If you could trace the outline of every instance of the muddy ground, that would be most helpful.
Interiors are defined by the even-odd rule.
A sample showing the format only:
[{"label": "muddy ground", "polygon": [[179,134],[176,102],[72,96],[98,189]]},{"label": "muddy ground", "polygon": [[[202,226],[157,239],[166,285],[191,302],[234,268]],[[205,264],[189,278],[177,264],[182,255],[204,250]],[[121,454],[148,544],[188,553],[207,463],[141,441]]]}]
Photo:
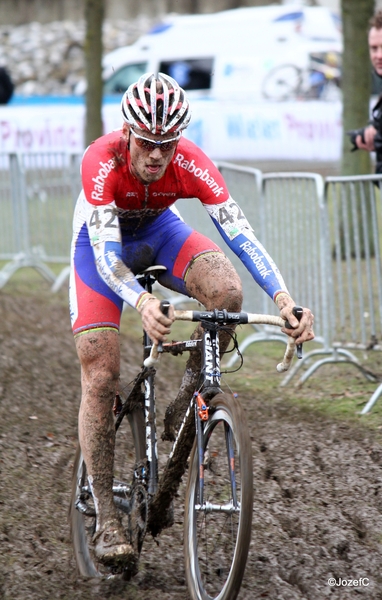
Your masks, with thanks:
[{"label": "muddy ground", "polygon": [[[0,474],[0,597],[9,600],[105,600],[186,600],[188,596],[185,586],[182,557],[182,495],[177,500],[175,526],[155,543],[147,538],[138,576],[130,583],[111,581],[83,581],[77,574],[71,548],[67,518],[72,463],[76,444],[77,413],[79,402],[79,367],[70,330],[65,291],[53,296],[45,283],[38,281],[38,290],[32,286],[20,287],[8,285],[0,291]],[[363,598],[382,599],[382,446],[375,434],[362,427],[324,418],[307,409],[293,408],[288,399],[288,392],[275,391],[261,398],[249,388],[240,396],[248,415],[253,441],[255,485],[254,521],[251,548],[240,599],[303,600]],[[168,358],[159,371],[159,419],[163,415],[165,399],[173,394],[179,381],[179,371]],[[129,345],[129,326],[121,336],[124,372],[137,363],[137,344]],[[322,383],[318,375],[310,384],[310,395],[318,394]],[[361,579],[361,585],[348,586],[348,581]],[[342,585],[328,586],[329,577]],[[272,366],[268,361],[268,378]]]}]

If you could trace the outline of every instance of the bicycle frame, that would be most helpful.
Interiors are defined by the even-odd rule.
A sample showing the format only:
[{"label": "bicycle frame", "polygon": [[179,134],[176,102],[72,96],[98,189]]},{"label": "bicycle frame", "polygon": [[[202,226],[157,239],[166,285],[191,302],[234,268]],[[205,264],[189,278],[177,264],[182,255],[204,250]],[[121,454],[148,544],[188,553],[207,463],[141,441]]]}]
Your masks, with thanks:
[{"label": "bicycle frame", "polygon": [[[136,479],[141,483],[145,484],[149,497],[153,498],[158,491],[158,466],[156,414],[155,401],[155,367],[143,367],[140,373],[133,382],[133,386],[119,413],[115,425],[117,431],[125,415],[136,406],[136,398],[140,391],[142,383],[144,383],[144,405],[146,436],[146,447],[147,471],[142,467],[135,474]],[[212,332],[212,337],[207,329],[204,333],[204,340],[190,340],[163,345],[163,352],[179,354],[198,347],[203,350],[202,371],[205,375],[200,391],[192,397],[190,403],[169,454],[169,462],[173,459],[177,446],[183,442],[184,426],[190,416],[190,412],[194,407],[195,413],[195,423],[197,430],[201,425],[202,419],[200,415],[201,411],[206,410],[205,398],[211,397],[220,391],[220,360],[218,350],[219,346],[217,332]],[[151,344],[145,334],[145,355],[152,348]],[[165,474],[161,477],[165,478]]]},{"label": "bicycle frame", "polygon": [[[145,485],[150,500],[158,493],[158,450],[155,397],[155,378],[156,370],[152,366],[144,367],[133,382],[133,386],[130,392],[118,413],[115,428],[118,429],[124,417],[136,404],[135,400],[141,389],[142,382],[144,386],[144,405],[146,436],[146,449],[147,471],[143,466],[136,470],[135,477],[136,481]],[[162,351],[177,354],[197,348],[202,348],[202,366],[202,373],[206,373],[203,383],[203,389],[214,395],[220,391],[220,365],[218,331],[204,331],[204,340],[189,340],[162,345]],[[169,454],[169,462],[173,458],[177,447],[182,441],[184,433],[184,424],[188,418],[193,406],[198,406],[193,397]],[[151,272],[147,272],[139,277],[139,281],[147,291],[151,294],[153,283],[157,280]],[[144,330],[143,342],[144,348],[143,358],[145,362],[153,347],[151,340]],[[196,419],[196,425],[200,419]]]},{"label": "bicycle frame", "polygon": [[[203,328],[203,339],[167,343],[163,344],[162,352],[177,354],[197,348],[201,348],[202,362],[201,375],[203,381],[192,397],[172,447],[165,470],[161,477],[161,482],[165,483],[167,472],[171,469],[170,465],[177,461],[176,450],[187,442],[191,446],[188,438],[189,432],[185,435],[185,426],[190,416],[190,412],[194,410],[194,420],[198,446],[199,465],[201,474],[200,483],[200,498],[203,499],[203,469],[204,453],[200,442],[203,424],[203,420],[208,419],[208,400],[221,391],[220,384],[221,377],[219,347],[219,333],[215,323],[242,323],[257,322],[256,317],[264,318],[264,315],[250,315],[246,313],[228,313],[224,311],[193,313],[189,311],[176,311],[179,320],[194,320],[201,323]],[[144,337],[144,366],[133,382],[133,386],[118,415],[115,426],[117,430],[125,414],[137,406],[137,399],[141,391],[141,385],[144,381],[144,406],[146,430],[146,448],[147,470],[143,467],[136,471],[135,476],[137,483],[144,483],[151,503],[154,498],[157,510],[161,510],[161,505],[164,504],[164,511],[167,507],[158,495],[159,480],[158,475],[157,433],[156,426],[155,393],[155,358],[151,363],[148,358],[155,348],[145,332]],[[294,345],[285,351],[284,360],[287,364],[282,363],[276,367],[278,371],[286,370],[294,352]],[[227,511],[236,510],[235,497],[234,465],[230,465],[233,505],[227,507]],[[149,273],[145,284],[150,292],[153,279]],[[227,439],[227,452],[232,456],[232,443]],[[270,317],[270,323],[279,324],[279,317]],[[207,510],[202,501],[200,510]],[[173,499],[167,497],[167,505]],[[195,319],[190,315],[198,315]],[[172,497],[177,492],[175,488]]]},{"label": "bicycle frame", "polygon": [[[215,320],[201,320],[203,335],[201,340],[190,340],[179,342],[166,343],[162,345],[161,352],[177,354],[197,348],[201,348],[201,383],[192,397],[170,452],[167,465],[161,479],[165,481],[169,466],[174,458],[178,446],[184,444],[185,426],[190,416],[190,412],[194,410],[195,431],[198,449],[200,479],[199,486],[200,510],[208,510],[203,501],[203,492],[204,450],[201,443],[202,435],[203,421],[208,420],[209,409],[208,400],[222,391],[220,385],[221,380],[219,338],[219,332]],[[144,383],[144,405],[146,436],[146,449],[147,471],[142,467],[134,474],[138,483],[143,483],[146,487],[150,502],[158,492],[159,479],[158,474],[158,451],[155,398],[155,368],[145,365],[154,345],[145,331],[144,333],[144,365],[141,372],[133,383],[133,387],[125,401],[116,422],[117,430],[124,416],[129,410],[131,399],[135,397],[140,389],[142,382]],[[235,485],[234,463],[231,459],[230,466],[233,506],[226,507],[228,512],[237,509]],[[149,272],[140,276],[140,281],[148,292],[152,293],[152,285],[156,278]],[[225,311],[215,311],[215,319],[225,320],[229,314]],[[228,456],[233,457],[232,442],[227,435],[226,442]],[[157,506],[163,504],[158,497]]]}]

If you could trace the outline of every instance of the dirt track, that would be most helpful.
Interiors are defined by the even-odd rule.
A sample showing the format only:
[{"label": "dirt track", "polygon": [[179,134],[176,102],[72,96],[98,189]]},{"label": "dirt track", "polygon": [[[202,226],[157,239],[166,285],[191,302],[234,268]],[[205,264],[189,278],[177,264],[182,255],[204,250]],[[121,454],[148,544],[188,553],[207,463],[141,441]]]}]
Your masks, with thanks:
[{"label": "dirt track", "polygon": [[[184,600],[188,598],[184,582],[182,558],[182,497],[178,499],[176,525],[159,539],[159,545],[148,539],[145,544],[140,573],[131,584],[109,581],[83,581],[77,576],[70,543],[67,516],[72,461],[74,456],[79,395],[79,367],[70,330],[65,292],[54,297],[40,281],[40,293],[10,295],[6,287],[0,293],[1,348],[0,353],[0,466],[1,474],[0,507],[0,597],[9,600],[52,600],[105,600]],[[250,391],[241,398],[247,412],[253,439],[255,486],[254,523],[250,556],[240,597],[244,600],[267,598],[274,600],[322,600],[329,597],[341,599],[363,597],[375,600],[382,598],[381,558],[382,554],[382,447],[371,433],[336,421],[324,420],[307,411],[292,408],[277,394],[260,404]],[[159,372],[160,390],[173,393],[180,378],[166,362]],[[122,334],[124,370],[136,360],[134,351],[129,350],[127,334]],[[327,582],[331,576],[335,581],[365,578],[364,585],[330,587]],[[158,392],[158,400],[167,396]]]}]

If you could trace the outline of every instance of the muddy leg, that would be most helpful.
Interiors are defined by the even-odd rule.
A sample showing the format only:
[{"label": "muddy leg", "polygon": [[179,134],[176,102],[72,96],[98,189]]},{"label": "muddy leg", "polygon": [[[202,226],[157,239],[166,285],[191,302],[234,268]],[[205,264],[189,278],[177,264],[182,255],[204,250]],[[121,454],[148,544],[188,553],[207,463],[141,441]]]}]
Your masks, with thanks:
[{"label": "muddy leg", "polygon": [[112,492],[115,433],[112,409],[119,373],[119,340],[117,332],[109,330],[90,332],[78,337],[76,341],[76,345],[81,364],[82,399],[79,414],[79,439],[84,459],[92,486],[97,515],[97,531],[103,528],[106,522],[117,518]]},{"label": "muddy leg", "polygon": [[[223,253],[208,253],[197,258],[190,268],[187,275],[186,284],[189,294],[203,304],[206,310],[223,309],[234,312],[240,311],[242,306],[242,287],[240,279],[228,258]],[[186,365],[185,371],[177,397],[167,408],[165,417],[163,439],[174,440],[179,427],[192,395],[197,387],[201,363],[200,351],[192,351]],[[225,351],[231,339],[229,333],[221,332],[220,337],[220,348],[221,354]],[[201,338],[202,334],[201,326],[197,326],[191,338],[196,339]]]}]

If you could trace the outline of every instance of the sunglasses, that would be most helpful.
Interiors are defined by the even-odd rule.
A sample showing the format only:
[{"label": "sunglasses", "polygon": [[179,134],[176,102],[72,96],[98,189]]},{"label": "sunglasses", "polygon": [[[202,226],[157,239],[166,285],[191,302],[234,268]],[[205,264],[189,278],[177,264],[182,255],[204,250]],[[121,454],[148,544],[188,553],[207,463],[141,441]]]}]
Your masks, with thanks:
[{"label": "sunglasses", "polygon": [[181,136],[181,132],[178,133],[176,137],[172,138],[162,141],[157,141],[151,140],[137,133],[130,127],[130,133],[132,133],[136,141],[137,146],[143,149],[151,152],[157,148],[159,148],[162,152],[166,153],[172,151],[175,147]]}]

